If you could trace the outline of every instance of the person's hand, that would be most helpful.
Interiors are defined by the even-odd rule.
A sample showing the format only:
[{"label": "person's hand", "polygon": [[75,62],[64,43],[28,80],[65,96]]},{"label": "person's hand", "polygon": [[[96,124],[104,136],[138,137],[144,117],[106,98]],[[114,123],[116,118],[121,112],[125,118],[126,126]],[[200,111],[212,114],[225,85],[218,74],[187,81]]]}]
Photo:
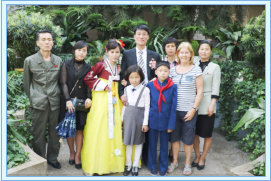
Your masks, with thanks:
[{"label": "person's hand", "polygon": [[92,101],[91,99],[87,98],[85,101],[85,108],[87,109],[91,107]]},{"label": "person's hand", "polygon": [[69,113],[73,113],[73,112],[75,108],[73,105],[72,101],[70,100],[66,102],[66,107],[69,112]]},{"label": "person's hand", "polygon": [[109,86],[106,86],[105,91],[110,92],[111,92],[111,90]]},{"label": "person's hand", "polygon": [[167,132],[170,133],[174,131],[172,129],[168,129]]},{"label": "person's hand", "polygon": [[190,109],[192,110],[188,111],[184,118],[185,122],[192,120],[192,119],[194,116],[196,112],[196,110],[194,109]]},{"label": "person's hand", "polygon": [[212,104],[208,107],[208,115],[210,118],[213,114],[214,112],[214,108],[215,108]]},{"label": "person's hand", "polygon": [[143,125],[142,128],[142,132],[147,132],[149,129],[147,125]]},{"label": "person's hand", "polygon": [[124,78],[121,82],[121,84],[125,87],[126,87],[128,83]]},{"label": "person's hand", "polygon": [[156,80],[156,77],[151,80],[148,82],[152,82]]},{"label": "person's hand", "polygon": [[126,96],[124,95],[122,95],[121,98],[122,103],[125,107],[126,106],[127,100]]}]

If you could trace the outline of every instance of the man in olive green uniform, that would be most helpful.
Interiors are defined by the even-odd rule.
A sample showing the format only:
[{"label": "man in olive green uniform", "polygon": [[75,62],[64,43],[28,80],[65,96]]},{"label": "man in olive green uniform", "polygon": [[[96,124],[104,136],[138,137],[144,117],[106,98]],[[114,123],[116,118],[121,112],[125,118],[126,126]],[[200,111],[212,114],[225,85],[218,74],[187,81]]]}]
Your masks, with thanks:
[{"label": "man in olive green uniform", "polygon": [[51,50],[53,46],[53,37],[51,32],[47,31],[40,31],[37,35],[36,45],[41,49],[37,53],[26,58],[24,62],[24,88],[27,95],[30,101],[30,111],[32,119],[33,133],[33,147],[35,152],[42,157],[46,158],[46,143],[45,134],[47,125],[48,123],[48,128],[49,138],[47,150],[47,163],[56,168],[61,168],[60,164],[57,160],[59,149],[59,138],[57,134],[56,127],[58,123],[59,114],[60,94],[60,89],[58,81],[59,79],[61,65],[62,63],[61,58],[51,53]]}]

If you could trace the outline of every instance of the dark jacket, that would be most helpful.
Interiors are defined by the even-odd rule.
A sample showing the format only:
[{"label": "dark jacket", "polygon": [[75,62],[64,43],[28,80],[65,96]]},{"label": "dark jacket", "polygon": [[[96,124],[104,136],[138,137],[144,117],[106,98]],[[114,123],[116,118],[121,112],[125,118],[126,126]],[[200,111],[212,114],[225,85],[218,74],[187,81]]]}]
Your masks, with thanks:
[{"label": "dark jacket", "polygon": [[[137,64],[136,48],[135,48],[128,50],[124,51],[122,59],[121,64],[120,81],[121,80],[124,78],[126,70],[127,70],[129,66]],[[150,69],[149,64],[149,63],[152,59],[156,61],[156,62],[160,61],[160,57],[159,54],[153,51],[147,49],[147,68],[148,80],[150,80],[154,78],[155,76],[155,71]],[[124,93],[124,85],[123,87],[120,83],[119,86],[119,96],[121,97]]]}]

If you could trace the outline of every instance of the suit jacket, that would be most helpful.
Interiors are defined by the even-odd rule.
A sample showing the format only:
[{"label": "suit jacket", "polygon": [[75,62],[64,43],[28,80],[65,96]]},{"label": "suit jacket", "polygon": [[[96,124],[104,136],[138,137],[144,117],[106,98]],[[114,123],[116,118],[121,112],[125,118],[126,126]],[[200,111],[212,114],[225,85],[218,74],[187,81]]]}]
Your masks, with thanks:
[{"label": "suit jacket", "polygon": [[150,90],[150,96],[151,100],[150,103],[149,122],[148,124],[150,129],[156,129],[154,130],[164,131],[168,129],[170,129],[174,130],[175,128],[176,116],[177,96],[177,85],[175,84],[169,88],[163,91],[163,94],[165,98],[166,102],[161,101],[161,111],[159,114],[158,101],[160,93],[154,86],[153,82],[148,82],[147,86]]},{"label": "suit jacket", "polygon": [[62,63],[61,58],[51,53],[51,63],[50,67],[47,67],[39,50],[39,52],[26,58],[24,62],[24,89],[30,101],[30,106],[36,109],[45,110],[47,104],[50,104],[51,111],[59,109],[60,103],[60,89],[59,80],[60,70]]},{"label": "suit jacket", "polygon": [[[126,70],[127,70],[129,66],[137,64],[136,48],[132,48],[134,49],[127,50],[123,52],[123,55],[121,63],[120,81],[124,78]],[[160,61],[160,57],[158,53],[155,52],[148,49],[147,50],[147,63],[146,67],[147,67],[148,80],[150,80],[154,78],[155,76],[155,71],[150,69],[149,64],[149,63],[153,58],[156,62]],[[123,87],[120,83],[119,86],[119,96],[121,97],[124,93],[124,85]]]},{"label": "suit jacket", "polygon": [[[219,96],[219,91],[221,79],[221,72],[220,67],[219,65],[212,62],[211,61],[205,69],[204,68],[203,75],[204,84],[203,91],[203,96],[200,103],[198,111],[199,116],[200,115],[208,115],[208,108],[211,102],[212,96]],[[199,60],[194,63],[197,65],[201,64],[200,63],[200,61]],[[215,108],[214,113],[216,113],[216,109]]]}]

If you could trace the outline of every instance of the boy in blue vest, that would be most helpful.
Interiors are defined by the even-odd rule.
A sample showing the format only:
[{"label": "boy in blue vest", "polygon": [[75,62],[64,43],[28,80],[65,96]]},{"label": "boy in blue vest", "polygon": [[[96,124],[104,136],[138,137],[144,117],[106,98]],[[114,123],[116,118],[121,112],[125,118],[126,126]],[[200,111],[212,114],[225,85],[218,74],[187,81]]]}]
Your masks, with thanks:
[{"label": "boy in blue vest", "polygon": [[155,74],[157,75],[157,79],[155,81],[147,83],[147,86],[150,90],[150,98],[151,96],[149,119],[149,133],[148,160],[147,165],[153,175],[157,175],[157,164],[156,164],[158,136],[160,135],[160,144],[159,165],[160,169],[159,172],[160,176],[164,176],[166,174],[168,167],[168,145],[169,135],[175,128],[176,113],[177,97],[177,87],[168,76],[169,76],[170,72],[170,66],[168,62],[158,62],[156,66]]}]

